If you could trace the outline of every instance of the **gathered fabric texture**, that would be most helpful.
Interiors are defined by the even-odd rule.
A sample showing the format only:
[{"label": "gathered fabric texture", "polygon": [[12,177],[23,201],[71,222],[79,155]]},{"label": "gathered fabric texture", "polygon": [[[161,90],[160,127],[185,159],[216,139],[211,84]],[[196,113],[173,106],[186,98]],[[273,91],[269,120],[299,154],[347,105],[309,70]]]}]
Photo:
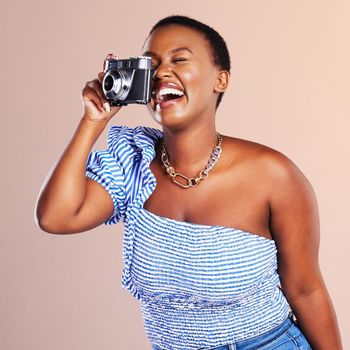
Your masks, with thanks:
[{"label": "gathered fabric texture", "polygon": [[87,161],[86,176],[100,183],[110,195],[114,204],[114,213],[104,224],[111,225],[122,221],[124,225],[122,286],[130,292],[140,303],[146,333],[150,342],[162,349],[206,349],[250,338],[266,332],[279,325],[288,318],[290,307],[280,288],[280,281],[277,271],[277,249],[274,241],[240,229],[231,227],[204,225],[180,221],[156,215],[143,208],[145,202],[156,188],[156,179],[150,168],[150,164],[155,156],[155,145],[163,136],[162,131],[151,127],[139,126],[133,128],[125,126],[113,126],[109,129],[107,150],[91,152]]}]

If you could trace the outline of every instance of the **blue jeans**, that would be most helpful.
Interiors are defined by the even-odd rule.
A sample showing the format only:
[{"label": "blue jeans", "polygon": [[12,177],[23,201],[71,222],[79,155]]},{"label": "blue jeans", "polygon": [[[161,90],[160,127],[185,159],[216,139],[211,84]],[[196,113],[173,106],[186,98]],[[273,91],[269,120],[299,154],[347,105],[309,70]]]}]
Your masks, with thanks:
[{"label": "blue jeans", "polygon": [[[292,317],[290,317],[280,325],[267,332],[255,337],[244,340],[213,348],[201,348],[201,350],[313,350],[297,324],[293,321]],[[164,350],[157,346],[152,345],[152,350]]]}]

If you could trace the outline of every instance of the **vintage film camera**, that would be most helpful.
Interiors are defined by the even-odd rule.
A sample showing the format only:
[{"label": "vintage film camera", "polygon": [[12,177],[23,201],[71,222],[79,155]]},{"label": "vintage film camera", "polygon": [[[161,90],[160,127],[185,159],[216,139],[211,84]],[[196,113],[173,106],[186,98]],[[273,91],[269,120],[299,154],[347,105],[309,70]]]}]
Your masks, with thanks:
[{"label": "vintage film camera", "polygon": [[120,106],[135,103],[142,104],[146,104],[151,100],[152,86],[152,77],[153,71],[150,57],[139,56],[137,57],[131,57],[128,59],[114,59],[106,60],[104,70],[105,74],[102,83],[102,89],[110,105]]}]

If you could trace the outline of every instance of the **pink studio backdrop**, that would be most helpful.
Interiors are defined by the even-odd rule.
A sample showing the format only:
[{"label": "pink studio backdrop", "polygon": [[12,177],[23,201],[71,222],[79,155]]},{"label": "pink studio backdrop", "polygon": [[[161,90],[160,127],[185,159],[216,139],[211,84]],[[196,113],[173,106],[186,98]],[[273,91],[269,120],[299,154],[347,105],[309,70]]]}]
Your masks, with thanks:
[{"label": "pink studio backdrop", "polygon": [[[64,236],[45,234],[34,223],[34,205],[44,178],[69,141],[82,114],[80,93],[86,81],[95,78],[107,53],[114,52],[123,57],[137,55],[150,28],[159,18],[172,14],[185,14],[204,21],[218,30],[226,39],[232,57],[232,80],[217,116],[217,130],[226,134],[259,142],[279,150],[292,159],[312,183],[318,198],[321,223],[321,241],[320,258],[322,270],[336,309],[343,337],[344,348],[350,348],[349,257],[350,137],[349,83],[350,79],[349,19],[350,5],[348,1],[334,0],[200,1],[99,1],[14,1],[3,4],[0,16],[1,30],[1,94],[2,138],[0,269],[1,278],[0,297],[0,330],[1,348],[9,350],[42,350],[149,349],[138,304],[121,286],[123,224],[100,227],[85,233]],[[126,107],[112,120],[112,124],[160,126],[153,121],[144,106]],[[105,132],[93,148],[105,148]]]}]

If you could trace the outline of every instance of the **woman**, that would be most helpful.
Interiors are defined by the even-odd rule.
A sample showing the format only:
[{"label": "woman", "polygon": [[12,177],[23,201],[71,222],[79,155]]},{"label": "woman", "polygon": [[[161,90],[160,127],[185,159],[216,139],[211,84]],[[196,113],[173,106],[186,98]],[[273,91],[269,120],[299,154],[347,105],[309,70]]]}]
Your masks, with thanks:
[{"label": "woman", "polygon": [[162,130],[146,127],[112,126],[108,133],[108,150],[91,152],[91,148],[119,107],[110,107],[101,90],[102,73],[94,80],[87,83],[82,92],[84,114],[71,141],[39,195],[36,212],[39,226],[45,231],[55,233],[73,233],[87,231],[103,223],[112,224],[123,220],[125,227],[123,253],[124,257],[123,286],[140,301],[146,331],[153,349],[342,349],[334,311],[320,272],[318,262],[319,226],[316,198],[310,183],[290,159],[279,152],[263,145],[217,133],[215,125],[215,113],[229,82],[230,60],[225,42],[215,30],[188,17],[172,16],[162,20],[154,26],[145,42],[143,55],[151,57],[154,70],[151,102],[148,107],[154,119],[162,126]]}]

